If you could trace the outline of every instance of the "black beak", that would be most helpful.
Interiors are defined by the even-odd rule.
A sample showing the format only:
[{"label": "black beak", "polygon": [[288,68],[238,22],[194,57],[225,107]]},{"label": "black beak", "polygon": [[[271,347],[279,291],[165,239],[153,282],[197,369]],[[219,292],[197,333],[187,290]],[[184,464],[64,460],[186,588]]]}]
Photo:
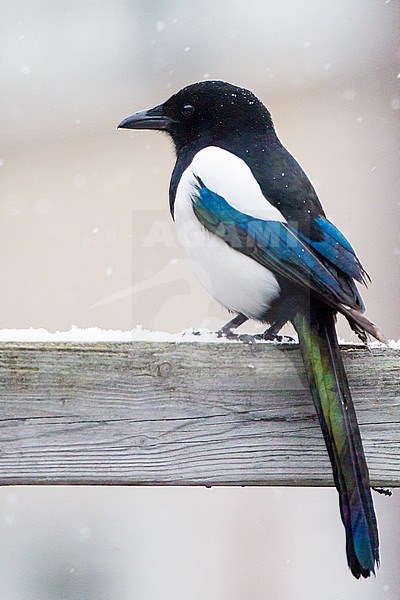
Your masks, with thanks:
[{"label": "black beak", "polygon": [[120,122],[117,128],[140,129],[152,129],[169,131],[172,124],[173,124],[173,120],[171,119],[163,113],[163,105],[160,105],[153,108],[137,112],[129,116]]}]

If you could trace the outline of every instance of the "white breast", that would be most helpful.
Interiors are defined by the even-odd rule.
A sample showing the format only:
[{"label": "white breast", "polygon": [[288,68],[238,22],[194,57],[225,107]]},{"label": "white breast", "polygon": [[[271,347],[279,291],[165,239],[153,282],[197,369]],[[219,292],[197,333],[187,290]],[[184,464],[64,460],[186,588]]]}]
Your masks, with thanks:
[{"label": "white breast", "polygon": [[193,270],[202,284],[215,299],[229,310],[242,313],[250,318],[261,319],[270,306],[271,302],[279,296],[280,288],[275,275],[255,261],[227,245],[223,240],[204,228],[193,212],[191,197],[195,191],[197,175],[209,189],[217,193],[238,210],[249,215],[270,220],[284,220],[280,212],[267,202],[247,165],[239,158],[220,148],[210,147],[199,152],[181,177],[176,194],[174,214],[179,239],[185,249]]}]

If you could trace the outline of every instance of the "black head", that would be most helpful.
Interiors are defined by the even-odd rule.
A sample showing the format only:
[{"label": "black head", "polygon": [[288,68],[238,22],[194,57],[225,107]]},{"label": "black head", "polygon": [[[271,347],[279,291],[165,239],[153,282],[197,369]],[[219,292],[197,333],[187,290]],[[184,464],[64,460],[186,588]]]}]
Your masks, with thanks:
[{"label": "black head", "polygon": [[189,145],[201,146],[237,138],[247,134],[264,134],[273,130],[273,126],[270,113],[260,100],[249,90],[221,81],[205,81],[187,86],[175,94],[162,104],[148,110],[138,112],[128,117],[121,122],[118,127],[134,129],[153,129],[165,131],[170,134],[175,144],[177,151]]}]

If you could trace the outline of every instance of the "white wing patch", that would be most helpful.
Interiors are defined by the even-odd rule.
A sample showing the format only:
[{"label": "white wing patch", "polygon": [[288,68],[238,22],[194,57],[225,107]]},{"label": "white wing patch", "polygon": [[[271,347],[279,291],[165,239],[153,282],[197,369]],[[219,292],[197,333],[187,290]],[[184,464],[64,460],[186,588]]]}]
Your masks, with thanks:
[{"label": "white wing patch", "polygon": [[280,295],[280,287],[273,273],[249,257],[232,248],[220,238],[206,229],[196,217],[193,210],[192,197],[198,183],[196,176],[200,178],[209,189],[220,195],[235,208],[248,215],[269,220],[284,221],[280,212],[267,202],[247,165],[239,158],[224,150],[214,147],[208,147],[198,153],[181,178],[176,193],[174,214],[179,240],[184,247],[194,272],[208,292],[220,303],[229,310],[242,313],[250,318],[262,320],[271,304]]},{"label": "white wing patch", "polygon": [[280,211],[265,198],[258,183],[247,164],[239,157],[219,147],[210,146],[203,149],[196,154],[187,172],[191,171],[194,176],[199,176],[208,189],[221,196],[235,209],[247,215],[266,220],[287,222]]}]

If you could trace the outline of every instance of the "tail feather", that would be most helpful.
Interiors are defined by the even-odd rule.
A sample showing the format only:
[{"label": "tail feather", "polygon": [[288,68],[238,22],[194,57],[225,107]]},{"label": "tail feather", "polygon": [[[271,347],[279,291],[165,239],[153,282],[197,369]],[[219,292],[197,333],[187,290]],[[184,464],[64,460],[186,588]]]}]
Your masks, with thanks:
[{"label": "tail feather", "polygon": [[342,305],[340,305],[339,309],[348,319],[351,327],[364,342],[368,341],[365,331],[382,343],[387,344],[388,342],[382,331],[363,314],[360,310]]},{"label": "tail feather", "polygon": [[298,311],[293,319],[293,324],[298,334],[300,346],[312,395],[331,462],[335,484],[339,494],[341,516],[346,532],[346,549],[348,564],[355,578],[368,577],[375,572],[375,565],[379,565],[379,546],[377,525],[370,488],[369,475],[354,407],[336,336],[334,314],[332,310],[319,304],[312,303],[311,312]]}]

